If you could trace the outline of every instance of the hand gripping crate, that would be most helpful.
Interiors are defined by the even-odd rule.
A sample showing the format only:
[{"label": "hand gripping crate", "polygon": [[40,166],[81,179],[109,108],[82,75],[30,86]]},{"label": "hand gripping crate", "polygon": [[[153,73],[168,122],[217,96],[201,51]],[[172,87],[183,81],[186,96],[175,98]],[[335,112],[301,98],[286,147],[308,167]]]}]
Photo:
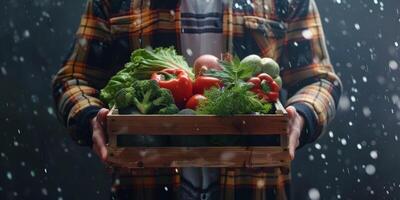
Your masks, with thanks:
[{"label": "hand gripping crate", "polygon": [[[260,167],[289,166],[290,158],[287,146],[287,133],[288,115],[279,100],[275,105],[275,114],[222,116],[206,115],[145,115],[135,114],[127,115],[117,114],[117,109],[112,109],[107,116],[108,150],[109,154],[107,163],[112,166],[126,168],[204,167]],[[235,137],[237,142],[233,145],[227,144],[211,146],[208,142],[201,142],[208,137],[223,139]],[[172,141],[164,144],[148,142],[137,143],[138,138],[145,138],[145,135]],[[184,143],[174,144],[175,140],[183,141]]]}]

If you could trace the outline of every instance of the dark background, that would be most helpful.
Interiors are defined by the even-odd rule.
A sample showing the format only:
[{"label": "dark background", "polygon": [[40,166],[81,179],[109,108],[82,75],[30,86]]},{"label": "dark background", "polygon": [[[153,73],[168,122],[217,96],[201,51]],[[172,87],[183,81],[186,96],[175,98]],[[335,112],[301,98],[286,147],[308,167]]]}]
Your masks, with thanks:
[{"label": "dark background", "polygon": [[[336,117],[326,134],[314,144],[308,145],[299,151],[292,167],[292,171],[295,199],[386,199],[400,199],[400,155],[399,136],[400,115],[399,78],[400,12],[398,0],[319,0],[318,3],[324,24],[331,60],[342,80],[345,88]],[[0,199],[108,199],[111,181],[99,159],[86,148],[79,147],[72,141],[56,118],[50,93],[52,76],[59,68],[61,62],[70,46],[84,7],[84,1],[44,0],[18,1],[0,1],[0,182]]]}]

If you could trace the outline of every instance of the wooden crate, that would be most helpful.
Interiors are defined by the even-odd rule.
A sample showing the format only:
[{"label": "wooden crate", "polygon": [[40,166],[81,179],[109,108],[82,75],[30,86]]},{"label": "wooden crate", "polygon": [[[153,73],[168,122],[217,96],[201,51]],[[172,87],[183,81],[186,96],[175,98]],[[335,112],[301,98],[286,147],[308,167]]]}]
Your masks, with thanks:
[{"label": "wooden crate", "polygon": [[[107,116],[108,148],[109,155],[108,162],[111,166],[129,168],[192,167],[255,167],[288,166],[290,163],[290,159],[287,146],[287,138],[286,129],[288,121],[287,114],[280,102],[275,103],[276,110],[275,114],[257,115],[216,116],[210,115],[121,115],[113,108]],[[229,146],[159,146],[131,146],[123,139],[133,135],[142,135],[171,136],[177,137],[182,136],[211,135],[215,136],[222,135],[236,135],[241,138],[252,138],[256,141],[260,138],[269,141],[276,141],[273,145]]]}]

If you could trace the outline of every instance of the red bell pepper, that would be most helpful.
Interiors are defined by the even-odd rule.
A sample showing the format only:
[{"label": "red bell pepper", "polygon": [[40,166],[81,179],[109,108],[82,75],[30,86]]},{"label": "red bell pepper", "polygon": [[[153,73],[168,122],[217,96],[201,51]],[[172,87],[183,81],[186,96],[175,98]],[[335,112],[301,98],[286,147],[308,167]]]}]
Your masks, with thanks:
[{"label": "red bell pepper", "polygon": [[213,77],[205,76],[198,76],[195,80],[194,84],[193,85],[193,94],[204,94],[204,91],[211,88],[211,87],[215,87],[219,88],[223,85],[221,80],[217,78]]},{"label": "red bell pepper", "polygon": [[253,77],[248,80],[248,82],[253,84],[253,86],[250,90],[257,94],[260,98],[269,102],[275,102],[278,100],[279,96],[280,87],[279,86],[273,79],[271,76],[265,73],[260,73],[257,77]]},{"label": "red bell pepper", "polygon": [[174,98],[175,104],[180,108],[184,108],[186,103],[192,95],[192,82],[188,75],[184,70],[178,69],[165,69],[159,72],[153,73],[151,78],[152,80],[156,80],[161,88],[169,89],[171,92]]}]

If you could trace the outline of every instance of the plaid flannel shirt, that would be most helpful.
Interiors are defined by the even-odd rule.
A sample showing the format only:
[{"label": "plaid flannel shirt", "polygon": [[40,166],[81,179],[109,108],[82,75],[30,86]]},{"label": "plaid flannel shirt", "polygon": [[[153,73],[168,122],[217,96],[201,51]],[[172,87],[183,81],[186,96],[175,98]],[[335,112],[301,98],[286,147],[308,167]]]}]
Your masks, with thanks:
[{"label": "plaid flannel shirt", "polygon": [[[300,139],[301,146],[314,141],[321,135],[329,122],[334,116],[342,89],[342,85],[331,64],[326,48],[321,21],[314,0],[228,0],[222,17],[223,37],[222,45],[225,51],[237,55],[242,58],[250,54],[257,54],[263,57],[270,57],[278,61],[281,67],[281,74],[283,81],[283,88],[288,91],[286,105],[293,105],[305,120],[305,126]],[[88,0],[87,8],[81,19],[74,44],[67,58],[53,80],[53,94],[60,117],[70,131],[72,138],[82,145],[91,145],[91,130],[88,120],[95,116],[99,109],[105,106],[98,98],[99,90],[104,87],[110,77],[116,73],[129,59],[130,53],[137,48],[167,46],[174,46],[181,53],[180,40],[181,24],[178,0],[163,1],[158,0]],[[261,169],[221,169],[221,199],[255,199],[286,198],[285,187],[289,180],[289,169],[283,168]],[[159,170],[138,170],[117,174],[116,194],[132,195],[142,199],[162,199],[173,198],[179,182],[179,174],[172,168]]]}]

